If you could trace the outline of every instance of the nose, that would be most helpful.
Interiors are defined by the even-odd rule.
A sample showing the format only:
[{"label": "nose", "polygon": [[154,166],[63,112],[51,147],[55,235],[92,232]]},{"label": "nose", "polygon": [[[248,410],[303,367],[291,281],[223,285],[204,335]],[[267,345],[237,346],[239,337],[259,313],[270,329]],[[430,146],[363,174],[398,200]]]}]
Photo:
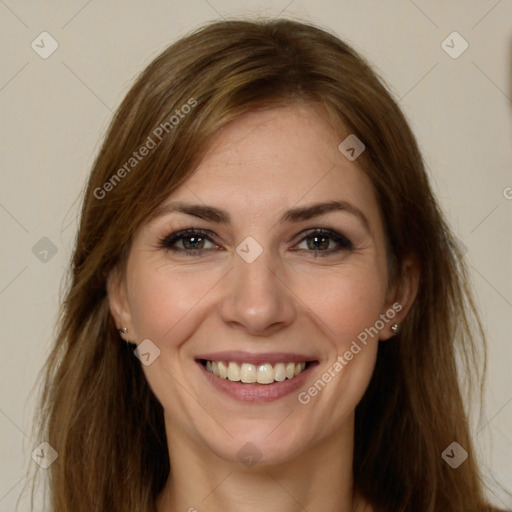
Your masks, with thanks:
[{"label": "nose", "polygon": [[257,336],[267,336],[292,324],[297,314],[297,309],[293,294],[274,265],[274,271],[270,266],[270,262],[264,253],[250,264],[238,257],[235,258],[234,267],[229,273],[224,284],[223,296],[219,304],[219,309],[223,321],[232,327]]}]

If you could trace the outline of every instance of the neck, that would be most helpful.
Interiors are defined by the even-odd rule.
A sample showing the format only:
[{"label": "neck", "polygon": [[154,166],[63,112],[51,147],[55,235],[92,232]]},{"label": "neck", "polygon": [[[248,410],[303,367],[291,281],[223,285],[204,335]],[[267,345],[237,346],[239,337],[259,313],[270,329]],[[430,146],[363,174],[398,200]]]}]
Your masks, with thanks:
[{"label": "neck", "polygon": [[211,512],[254,512],[264,510],[278,510],[282,512],[297,512],[307,510],[321,510],[325,512],[363,512],[362,501],[354,498],[353,491],[352,465],[353,451],[353,422],[343,431],[283,462],[265,465],[258,463],[251,467],[246,467],[241,463],[222,459],[209,450],[199,450],[199,444],[174,428],[167,428],[171,473],[165,488],[159,497],[157,507],[158,512],[178,512],[207,510]]}]

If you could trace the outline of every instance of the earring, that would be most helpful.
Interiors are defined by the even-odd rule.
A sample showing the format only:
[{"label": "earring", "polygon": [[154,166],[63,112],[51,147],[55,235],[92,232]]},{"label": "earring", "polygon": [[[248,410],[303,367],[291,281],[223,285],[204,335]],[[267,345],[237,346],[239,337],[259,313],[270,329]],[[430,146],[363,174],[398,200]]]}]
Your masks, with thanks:
[{"label": "earring", "polygon": [[391,326],[391,330],[395,336],[399,334],[401,330],[401,328],[400,324],[396,323],[395,323]]},{"label": "earring", "polygon": [[[136,347],[136,344],[128,340],[124,340],[127,347]],[[118,332],[121,334],[126,334],[128,331],[129,330],[125,327],[118,329]]]}]

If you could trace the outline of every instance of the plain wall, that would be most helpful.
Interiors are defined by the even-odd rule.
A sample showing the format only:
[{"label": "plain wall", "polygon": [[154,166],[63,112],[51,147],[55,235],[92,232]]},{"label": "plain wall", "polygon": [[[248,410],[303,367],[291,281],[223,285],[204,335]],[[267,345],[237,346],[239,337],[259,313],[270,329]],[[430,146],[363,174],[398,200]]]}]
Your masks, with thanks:
[{"label": "plain wall", "polygon": [[[80,194],[111,116],[136,76],[164,47],[204,22],[223,17],[259,15],[296,17],[315,22],[333,31],[366,56],[394,91],[420,142],[435,191],[457,236],[467,249],[466,255],[489,341],[488,382],[482,419],[474,422],[473,437],[480,450],[483,463],[499,483],[512,490],[512,232],[512,23],[511,0],[385,0],[316,0],[242,1],[228,0],[146,1],[36,1],[6,0],[0,3],[0,67],[1,157],[0,222],[1,229],[0,302],[2,326],[0,369],[0,511],[12,511],[23,486],[32,451],[42,440],[31,437],[34,399],[31,393],[50,346],[59,300],[59,294],[74,239]],[[470,45],[462,55],[454,59],[442,48],[442,41],[456,30]],[[58,49],[45,60],[30,45],[45,30],[58,42]],[[499,505],[511,507],[509,499],[493,484],[494,501]],[[461,40],[455,40],[454,51],[460,49]]]}]

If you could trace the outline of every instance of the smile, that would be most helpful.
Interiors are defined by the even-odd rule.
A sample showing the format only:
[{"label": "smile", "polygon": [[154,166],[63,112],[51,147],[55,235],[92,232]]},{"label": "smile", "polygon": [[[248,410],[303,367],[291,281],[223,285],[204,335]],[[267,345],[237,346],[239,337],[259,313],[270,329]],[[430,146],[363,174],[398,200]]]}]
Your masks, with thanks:
[{"label": "smile", "polygon": [[246,362],[240,364],[233,361],[214,361],[208,360],[204,362],[206,370],[216,376],[234,382],[240,382],[248,384],[254,383],[263,384],[271,384],[275,382],[281,382],[287,379],[293,379],[302,373],[307,367],[308,362],[278,362],[273,365],[269,363],[259,364],[246,363]]},{"label": "smile", "polygon": [[319,361],[315,358],[305,354],[278,352],[280,353],[254,353],[238,351],[222,351],[224,352],[204,353],[196,356],[195,360],[207,383],[214,389],[240,402],[259,403],[271,402],[296,393],[306,384]]}]

